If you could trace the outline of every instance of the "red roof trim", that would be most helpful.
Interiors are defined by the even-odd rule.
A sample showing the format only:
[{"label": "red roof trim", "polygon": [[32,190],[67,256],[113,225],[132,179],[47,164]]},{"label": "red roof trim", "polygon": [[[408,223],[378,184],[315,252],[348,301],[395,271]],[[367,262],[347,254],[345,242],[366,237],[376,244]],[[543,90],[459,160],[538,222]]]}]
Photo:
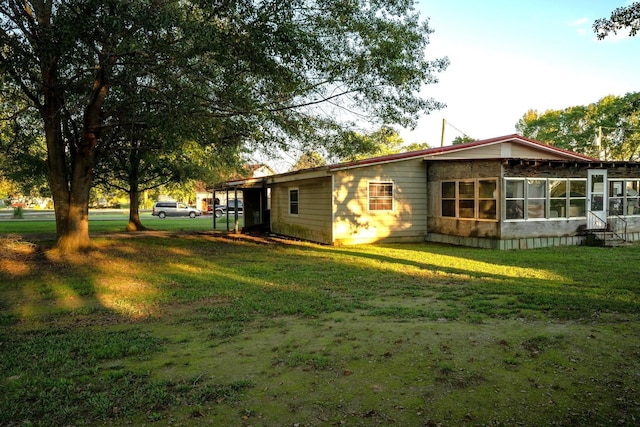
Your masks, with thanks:
[{"label": "red roof trim", "polygon": [[432,148],[410,152],[401,153],[336,164],[328,166],[330,170],[343,169],[380,163],[390,162],[412,158],[436,155],[449,152],[462,151],[473,148],[513,140],[518,140],[522,142],[534,145],[544,150],[558,152],[580,160],[591,161],[597,161],[597,159],[568,150],[557,147],[523,137],[517,134],[502,136],[489,139],[475,141],[467,143],[441,147]]}]

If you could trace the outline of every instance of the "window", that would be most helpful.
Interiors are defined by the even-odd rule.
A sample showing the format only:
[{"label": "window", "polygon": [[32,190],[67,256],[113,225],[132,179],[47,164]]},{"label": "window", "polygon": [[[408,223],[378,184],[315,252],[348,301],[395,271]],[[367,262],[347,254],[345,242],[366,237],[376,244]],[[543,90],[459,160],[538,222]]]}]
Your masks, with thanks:
[{"label": "window", "polygon": [[524,219],[524,204],[525,200],[524,189],[524,180],[507,180],[505,185],[506,189],[506,219]]},{"label": "window", "polygon": [[458,216],[462,218],[475,218],[475,182],[471,181],[462,181],[458,183]]},{"label": "window", "polygon": [[289,189],[289,214],[294,215],[298,215],[299,213],[299,190],[296,188],[291,188],[293,189]]},{"label": "window", "polygon": [[496,197],[497,183],[497,179],[480,179],[476,180],[452,181],[445,181],[441,183],[441,217],[454,217],[470,219],[484,219],[495,220],[497,217],[497,202]]},{"label": "window", "polygon": [[609,183],[609,215],[623,215],[624,195],[624,181],[618,180],[610,180]]},{"label": "window", "polygon": [[441,212],[442,217],[456,217],[456,182],[442,182],[441,186],[442,190],[441,197],[442,201]]},{"label": "window", "polygon": [[569,196],[569,217],[584,217],[586,213],[586,180],[582,179],[577,179],[573,180],[569,180],[569,189],[570,187]]},{"label": "window", "polygon": [[635,215],[640,214],[640,198],[639,194],[640,190],[640,181],[636,180],[626,180],[626,193],[625,197],[626,201],[626,215]]},{"label": "window", "polygon": [[550,200],[549,204],[550,208],[550,218],[566,217],[567,212],[568,194],[567,187],[568,189],[568,181],[565,179],[549,179],[549,190]]},{"label": "window", "polygon": [[557,178],[541,179],[507,178],[505,182],[505,205],[506,209],[505,216],[507,220],[526,219],[567,218],[584,217],[586,210],[586,193],[587,179],[575,179]]},{"label": "window", "polygon": [[478,218],[483,219],[497,219],[497,204],[496,200],[497,180],[478,180]]},{"label": "window", "polygon": [[546,180],[534,179],[529,179],[527,182],[527,214],[528,218],[546,218],[546,187],[547,183]]},{"label": "window", "polygon": [[369,185],[368,203],[370,211],[393,211],[394,187],[392,182],[370,182]]}]

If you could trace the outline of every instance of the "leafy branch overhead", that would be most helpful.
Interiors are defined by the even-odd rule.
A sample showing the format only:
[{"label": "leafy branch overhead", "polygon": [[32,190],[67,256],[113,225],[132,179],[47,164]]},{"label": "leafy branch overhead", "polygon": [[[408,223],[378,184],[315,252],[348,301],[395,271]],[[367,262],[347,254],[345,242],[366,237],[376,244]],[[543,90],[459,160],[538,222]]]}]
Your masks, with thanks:
[{"label": "leafy branch overhead", "polygon": [[[89,245],[87,226],[89,192],[96,172],[105,176],[125,160],[129,180],[145,180],[133,169],[142,161],[171,162],[185,158],[171,153],[186,153],[194,142],[201,147],[193,150],[235,162],[241,150],[250,149],[271,153],[294,144],[322,145],[344,151],[355,123],[413,126],[419,117],[444,105],[424,95],[423,86],[437,82],[437,75],[448,66],[448,58],[428,58],[426,50],[432,30],[415,9],[413,0],[280,0],[211,2],[195,0],[7,0],[0,2],[0,66],[4,72],[0,85],[1,99],[20,99],[4,112],[17,123],[29,114],[37,117],[43,138],[33,142],[46,150],[48,180],[55,203],[59,247],[77,248]],[[175,176],[184,178],[185,166],[161,164],[152,169],[179,171]]]},{"label": "leafy branch overhead", "polygon": [[593,28],[599,40],[606,38],[610,33],[617,34],[621,29],[629,29],[629,36],[635,36],[640,29],[640,2],[632,2],[629,6],[616,8],[608,19],[604,18],[598,19],[593,23]]}]

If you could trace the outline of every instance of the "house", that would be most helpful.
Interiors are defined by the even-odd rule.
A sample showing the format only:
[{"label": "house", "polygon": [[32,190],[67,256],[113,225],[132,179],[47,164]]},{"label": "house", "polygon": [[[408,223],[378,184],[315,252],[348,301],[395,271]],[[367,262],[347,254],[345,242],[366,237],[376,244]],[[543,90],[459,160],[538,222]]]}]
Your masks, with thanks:
[{"label": "house", "polygon": [[611,234],[629,241],[640,239],[640,162],[603,161],[536,141],[515,134],[501,137],[320,167],[282,174],[229,181],[216,186],[217,190],[243,192],[245,209],[245,226],[266,224],[273,233],[330,245],[382,242],[406,242],[427,241],[486,248],[511,249],[583,244],[592,236],[602,239]]}]

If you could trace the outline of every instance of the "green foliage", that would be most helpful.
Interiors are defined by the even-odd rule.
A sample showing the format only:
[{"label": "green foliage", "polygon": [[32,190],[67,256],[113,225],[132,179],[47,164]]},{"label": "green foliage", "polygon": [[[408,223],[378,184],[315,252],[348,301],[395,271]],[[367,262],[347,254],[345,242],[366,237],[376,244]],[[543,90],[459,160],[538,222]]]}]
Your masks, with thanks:
[{"label": "green foliage", "polygon": [[349,132],[344,149],[339,150],[340,154],[335,160],[338,161],[351,161],[364,159],[374,157],[396,154],[404,152],[417,151],[430,148],[429,143],[415,143],[406,144],[397,132],[393,129],[389,127],[383,126],[377,130],[367,133]]},{"label": "green foliage", "polygon": [[462,144],[464,143],[476,141],[476,139],[467,135],[462,135],[464,136],[457,136],[453,139],[452,144]]},{"label": "green foliage", "polygon": [[574,106],[559,110],[549,110],[543,113],[531,110],[524,114],[516,125],[517,132],[524,136],[574,151],[595,157],[600,157],[600,149],[594,143],[595,138],[602,132],[602,149],[607,160],[640,160],[640,92],[633,92],[620,97],[609,95],[588,106]]},{"label": "green foliage", "polygon": [[291,167],[290,171],[295,171],[317,167],[326,165],[326,162],[322,155],[315,151],[312,151],[303,153],[293,166]]},{"label": "green foliage", "polygon": [[[352,142],[350,133],[355,117],[376,124],[413,125],[420,116],[444,105],[422,95],[423,85],[437,82],[437,74],[448,66],[448,58],[428,60],[425,50],[432,30],[417,12],[413,1],[387,0],[373,2],[345,0],[271,0],[259,2],[216,2],[88,0],[25,2],[10,0],[0,5],[0,52],[2,111],[14,121],[15,157],[32,155],[35,175],[42,179],[45,161],[61,233],[86,229],[70,222],[82,220],[66,212],[72,204],[81,203],[74,212],[86,209],[92,176],[103,185],[115,186],[132,194],[170,182],[180,182],[199,175],[214,179],[225,175],[219,169],[234,169],[245,149],[272,153],[278,149],[287,149],[292,143],[301,146],[320,145],[331,155],[355,151],[344,146]],[[66,242],[89,242],[77,236]]]},{"label": "green foliage", "polygon": [[625,29],[625,28],[629,30],[629,36],[635,36],[640,29],[640,2],[635,1],[626,6],[616,8],[608,19],[604,18],[598,19],[593,23],[593,29],[599,39],[601,40],[607,37],[610,33],[617,34],[619,30]]}]

